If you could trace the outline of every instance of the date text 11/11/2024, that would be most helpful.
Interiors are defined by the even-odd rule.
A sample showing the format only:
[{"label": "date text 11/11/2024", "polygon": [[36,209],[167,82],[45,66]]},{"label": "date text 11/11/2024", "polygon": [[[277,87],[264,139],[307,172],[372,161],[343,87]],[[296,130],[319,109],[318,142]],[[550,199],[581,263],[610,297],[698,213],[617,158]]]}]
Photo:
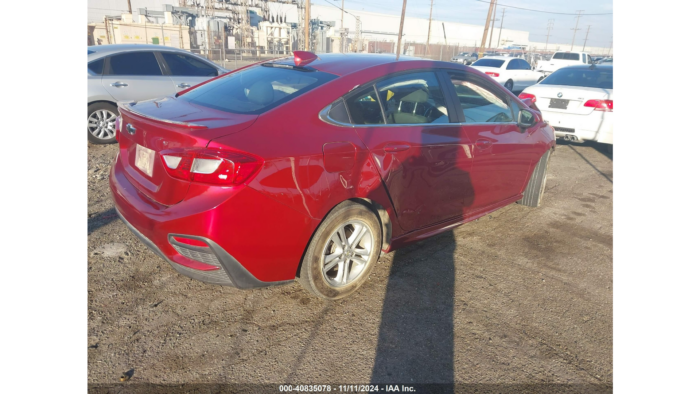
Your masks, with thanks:
[{"label": "date text 11/11/2024", "polygon": [[332,391],[366,393],[373,392],[414,392],[417,390],[412,386],[398,385],[386,385],[382,386],[378,385],[339,385],[335,387],[328,385],[279,385],[279,392],[288,392],[292,391],[299,392],[330,392]]}]

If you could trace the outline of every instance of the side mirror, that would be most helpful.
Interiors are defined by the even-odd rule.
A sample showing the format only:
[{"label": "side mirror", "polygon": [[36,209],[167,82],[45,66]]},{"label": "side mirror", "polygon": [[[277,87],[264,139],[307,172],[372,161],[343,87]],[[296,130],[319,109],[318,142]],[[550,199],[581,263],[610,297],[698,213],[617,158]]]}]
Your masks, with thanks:
[{"label": "side mirror", "polygon": [[522,129],[526,129],[534,126],[537,122],[535,114],[528,110],[524,109],[520,111],[518,117],[518,126]]}]

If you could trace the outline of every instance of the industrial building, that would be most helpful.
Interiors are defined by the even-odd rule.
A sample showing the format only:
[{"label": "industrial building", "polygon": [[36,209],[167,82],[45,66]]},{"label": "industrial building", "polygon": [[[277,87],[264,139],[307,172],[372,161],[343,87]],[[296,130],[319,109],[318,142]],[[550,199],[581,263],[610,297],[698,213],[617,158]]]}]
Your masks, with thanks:
[{"label": "industrial building", "polygon": [[[246,53],[259,56],[289,53],[294,50],[307,49],[318,53],[337,52],[395,52],[401,13],[386,14],[348,9],[343,14],[338,7],[313,3],[310,10],[310,48],[304,48],[304,30],[305,0],[131,0],[131,14],[126,10],[127,0],[90,0],[88,8],[88,45],[115,43],[137,43],[165,45],[197,51],[214,58],[231,53]],[[428,18],[407,17],[404,22],[403,54],[447,60],[456,52],[472,50],[480,44],[484,27],[479,25],[433,20],[428,48]],[[583,50],[580,46],[529,41],[530,32],[497,27],[487,38],[487,43],[491,42],[491,48],[500,49],[519,47],[529,51]],[[611,49],[586,46],[586,51],[593,54],[611,54]]]}]

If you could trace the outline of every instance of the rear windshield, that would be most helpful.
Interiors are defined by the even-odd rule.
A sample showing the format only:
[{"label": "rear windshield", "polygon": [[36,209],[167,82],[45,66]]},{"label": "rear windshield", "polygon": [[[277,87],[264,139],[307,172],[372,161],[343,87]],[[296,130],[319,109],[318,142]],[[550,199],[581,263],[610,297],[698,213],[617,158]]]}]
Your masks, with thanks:
[{"label": "rear windshield", "polygon": [[472,66],[490,67],[499,68],[503,65],[504,61],[505,60],[493,59],[480,59],[473,63]]},{"label": "rear windshield", "polygon": [[261,65],[249,68],[233,73],[201,86],[183,95],[179,99],[207,107],[228,112],[244,114],[260,114],[286,102],[337,77],[334,75],[317,71],[305,71],[291,68],[271,67]]},{"label": "rear windshield", "polygon": [[562,68],[553,73],[539,83],[543,85],[557,85],[598,88],[607,89],[613,89],[613,73],[612,68],[604,70],[599,68],[589,69],[591,68]]},{"label": "rear windshield", "polygon": [[576,61],[580,60],[579,54],[577,53],[555,53],[552,58],[553,59],[568,60],[576,60]]}]

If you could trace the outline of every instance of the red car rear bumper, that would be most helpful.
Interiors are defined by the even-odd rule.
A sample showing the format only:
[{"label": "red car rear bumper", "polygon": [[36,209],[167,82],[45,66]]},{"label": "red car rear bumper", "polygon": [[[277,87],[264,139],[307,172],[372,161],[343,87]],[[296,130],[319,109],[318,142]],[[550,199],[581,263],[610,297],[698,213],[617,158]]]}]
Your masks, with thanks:
[{"label": "red car rear bumper", "polygon": [[[193,184],[184,200],[172,206],[161,205],[144,196],[131,183],[121,163],[118,159],[110,171],[110,187],[117,212],[130,230],[145,244],[182,274],[205,282],[242,288],[250,288],[284,284],[294,279],[307,244],[319,221],[279,203],[247,186],[232,188],[213,187]],[[207,247],[194,246],[175,241],[172,235],[196,240],[205,243]]]}]

